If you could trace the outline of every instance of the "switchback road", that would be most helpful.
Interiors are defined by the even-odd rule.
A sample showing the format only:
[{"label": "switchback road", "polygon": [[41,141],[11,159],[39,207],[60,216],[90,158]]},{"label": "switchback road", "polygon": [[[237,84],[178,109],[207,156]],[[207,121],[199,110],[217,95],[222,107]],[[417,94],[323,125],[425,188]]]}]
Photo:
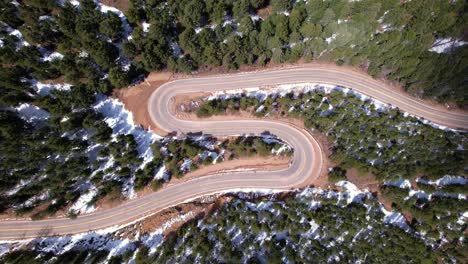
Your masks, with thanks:
[{"label": "switchback road", "polygon": [[149,99],[149,113],[156,126],[166,131],[191,132],[202,132],[218,136],[249,134],[257,134],[267,131],[277,136],[294,148],[294,156],[291,166],[284,170],[269,172],[241,172],[212,175],[191,180],[165,188],[157,192],[124,203],[116,207],[81,216],[76,219],[60,218],[36,221],[18,220],[4,221],[0,222],[0,240],[29,238],[38,236],[80,233],[128,223],[150,214],[200,196],[235,189],[278,189],[283,190],[297,187],[318,177],[322,168],[323,156],[319,144],[306,131],[281,122],[252,120],[213,121],[199,122],[177,119],[170,110],[173,97],[185,93],[221,91],[231,89],[240,89],[271,85],[295,83],[318,83],[336,85],[348,88],[397,107],[402,110],[438,124],[454,128],[468,129],[468,115],[461,113],[450,112],[438,106],[433,106],[403,94],[391,90],[387,85],[364,74],[336,67],[301,67],[278,70],[235,74],[201,78],[183,79],[167,83],[158,88]]}]

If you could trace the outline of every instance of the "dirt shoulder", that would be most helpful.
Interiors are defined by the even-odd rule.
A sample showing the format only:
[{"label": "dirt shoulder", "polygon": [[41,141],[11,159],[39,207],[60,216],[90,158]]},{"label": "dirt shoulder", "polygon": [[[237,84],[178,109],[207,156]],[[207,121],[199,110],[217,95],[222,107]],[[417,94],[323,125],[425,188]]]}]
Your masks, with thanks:
[{"label": "dirt shoulder", "polygon": [[291,158],[283,155],[274,155],[265,157],[260,156],[246,157],[230,160],[225,161],[211,165],[205,166],[201,166],[196,170],[185,174],[183,178],[179,179],[171,179],[168,185],[177,184],[198,177],[211,175],[221,173],[241,171],[249,170],[266,171],[274,171],[283,169],[287,168],[292,160]]},{"label": "dirt shoulder", "polygon": [[125,12],[128,10],[129,6],[129,1],[127,0],[99,0],[102,4],[116,8],[123,12]]},{"label": "dirt shoulder", "polygon": [[135,124],[141,125],[144,128],[152,131],[157,134],[162,136],[167,134],[167,132],[158,128],[153,122],[148,111],[148,102],[151,95],[156,89],[173,78],[173,74],[170,72],[153,72],[145,80],[138,85],[114,91],[113,96],[123,103],[126,109],[132,113]]},{"label": "dirt shoulder", "polygon": [[[206,165],[202,165],[197,169],[186,174],[180,178],[173,178],[162,186],[163,189],[173,185],[193,179],[221,173],[234,172],[249,170],[264,171],[275,171],[287,168],[292,160],[292,158],[284,155],[272,155],[266,157],[258,156],[235,158],[237,159],[223,161],[215,164]],[[138,197],[147,195],[153,192],[153,191],[149,185],[137,193]]]}]

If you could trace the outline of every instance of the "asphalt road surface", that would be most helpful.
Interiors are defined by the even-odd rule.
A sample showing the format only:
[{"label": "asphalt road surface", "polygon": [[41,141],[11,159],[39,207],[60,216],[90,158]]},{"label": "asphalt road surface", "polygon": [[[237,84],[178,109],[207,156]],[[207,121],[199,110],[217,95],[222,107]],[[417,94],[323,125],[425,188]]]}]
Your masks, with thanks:
[{"label": "asphalt road surface", "polygon": [[252,134],[257,135],[266,131],[277,136],[294,148],[293,163],[286,169],[271,172],[251,171],[212,175],[194,179],[178,184],[169,186],[159,191],[124,203],[116,207],[80,216],[76,219],[58,218],[37,221],[21,220],[5,220],[0,222],[0,240],[11,240],[33,237],[81,233],[129,223],[161,210],[204,195],[239,189],[277,189],[284,190],[300,186],[318,177],[322,168],[323,156],[319,144],[306,131],[281,122],[272,121],[244,120],[195,122],[177,119],[169,109],[174,95],[196,92],[212,92],[233,89],[242,89],[270,85],[308,82],[337,85],[348,88],[397,107],[402,110],[444,126],[468,130],[468,116],[463,113],[450,112],[441,107],[428,104],[400,93],[392,91],[387,85],[361,73],[335,67],[320,67],[302,67],[271,71],[243,73],[202,78],[183,79],[167,83],[160,87],[151,95],[148,108],[151,117],[157,126],[165,131],[190,132],[202,132],[216,136]]}]

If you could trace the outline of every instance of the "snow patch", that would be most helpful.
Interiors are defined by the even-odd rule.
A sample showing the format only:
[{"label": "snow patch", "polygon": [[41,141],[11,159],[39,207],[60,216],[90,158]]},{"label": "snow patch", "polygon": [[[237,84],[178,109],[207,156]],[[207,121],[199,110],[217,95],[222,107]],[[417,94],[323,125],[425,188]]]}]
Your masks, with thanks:
[{"label": "snow patch", "polygon": [[147,33],[149,32],[149,28],[151,24],[146,22],[147,21],[143,21],[142,24],[143,32]]},{"label": "snow patch", "polygon": [[455,176],[447,175],[437,180],[435,183],[438,186],[448,185],[455,184],[459,184],[463,185],[468,184],[468,179],[464,177],[460,176]]},{"label": "snow patch", "polygon": [[30,123],[47,120],[50,116],[50,114],[46,111],[36,106],[26,103],[24,103],[19,105],[19,106],[15,108],[20,117],[26,121]]},{"label": "snow patch", "polygon": [[162,137],[140,127],[135,125],[132,113],[125,109],[124,105],[116,99],[100,96],[97,101],[97,102],[93,107],[96,111],[104,115],[104,120],[113,131],[113,137],[122,134],[122,135],[131,134],[133,135],[138,145],[137,149],[141,158],[143,158],[142,164],[145,164],[153,160],[153,154],[150,146],[154,141],[162,139]]},{"label": "snow patch", "polygon": [[38,95],[43,96],[49,95],[51,91],[56,90],[68,91],[72,88],[71,84],[66,83],[58,84],[47,84],[39,82],[33,81],[32,82],[32,86]]},{"label": "snow patch", "polygon": [[41,59],[44,61],[50,62],[55,60],[59,60],[63,59],[64,55],[58,52],[53,52],[51,53],[45,54],[45,56]]},{"label": "snow patch", "polygon": [[369,193],[367,192],[362,192],[357,186],[352,183],[348,181],[340,181],[335,184],[335,185],[344,189],[344,191],[339,193],[340,200],[341,199],[346,199],[347,204],[353,203],[354,202],[358,203],[362,203],[362,199]]},{"label": "snow patch", "polygon": [[411,183],[406,179],[400,178],[397,180],[388,182],[384,182],[384,185],[391,186],[393,186],[404,189],[407,188],[411,188]]},{"label": "snow patch", "polygon": [[190,159],[185,158],[183,162],[180,167],[180,170],[185,171],[190,171],[191,166],[192,164],[192,160]]},{"label": "snow patch", "polygon": [[142,237],[142,243],[149,247],[150,249],[149,253],[152,254],[155,252],[158,247],[162,244],[163,240],[163,232],[167,230],[169,228],[176,223],[180,222],[184,222],[193,217],[194,217],[194,213],[192,212],[188,212],[188,213],[180,215],[171,219],[165,223],[159,228],[151,233]]},{"label": "snow patch", "polygon": [[439,38],[441,39],[436,39],[429,51],[437,53],[449,53],[453,51],[458,47],[468,44],[468,42],[467,42],[453,38]]},{"label": "snow patch", "polygon": [[391,212],[382,207],[381,209],[385,216],[384,217],[384,223],[386,223],[394,225],[399,227],[406,231],[408,231],[410,228],[407,223],[405,218],[401,213],[397,212]]},{"label": "snow patch", "polygon": [[133,29],[131,27],[128,23],[125,14],[120,10],[116,8],[102,4],[100,1],[95,1],[96,5],[97,5],[99,10],[103,13],[105,13],[110,12],[115,14],[118,15],[122,22],[122,26],[124,31],[123,38],[126,39],[131,33]]},{"label": "snow patch", "polygon": [[71,207],[69,211],[72,212],[83,214],[85,213],[89,213],[95,211],[96,209],[93,205],[89,205],[89,203],[94,197],[97,194],[98,190],[95,186],[92,186],[88,189],[87,193],[81,195],[78,199]]}]

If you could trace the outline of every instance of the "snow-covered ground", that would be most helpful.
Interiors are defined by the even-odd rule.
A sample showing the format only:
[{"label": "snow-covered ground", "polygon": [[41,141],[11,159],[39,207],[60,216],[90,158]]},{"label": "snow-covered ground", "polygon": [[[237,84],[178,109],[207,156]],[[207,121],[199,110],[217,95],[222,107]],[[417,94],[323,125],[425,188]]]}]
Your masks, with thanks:
[{"label": "snow-covered ground", "polygon": [[15,108],[21,118],[28,122],[33,123],[38,121],[42,121],[47,120],[50,116],[50,114],[46,111],[36,106],[26,103],[24,103],[19,105],[19,106]]},{"label": "snow-covered ground", "polygon": [[133,29],[129,24],[125,15],[122,11],[114,7],[108,6],[104,4],[103,4],[99,1],[96,0],[95,2],[101,12],[104,13],[110,12],[115,14],[118,15],[122,22],[123,32],[124,30],[123,39],[127,39],[131,34],[133,30]]},{"label": "snow-covered ground", "polygon": [[143,165],[152,160],[153,156],[150,145],[157,140],[162,139],[162,137],[150,131],[144,129],[134,123],[133,114],[124,107],[123,103],[122,103],[116,99],[103,96],[100,96],[93,108],[98,112],[104,115],[104,120],[113,131],[113,136],[129,134],[133,135],[138,145],[138,151],[141,158],[143,158]]},{"label": "snow-covered ground", "polygon": [[452,184],[464,184],[462,185],[468,184],[468,180],[466,177],[450,175],[447,175],[435,181],[427,181],[428,184],[434,184],[438,186],[442,186]]},{"label": "snow-covered ground", "polygon": [[44,61],[50,62],[56,60],[60,60],[64,57],[63,54],[62,54],[58,52],[50,52],[43,54],[45,56],[41,59]]},{"label": "snow-covered ground", "polygon": [[31,85],[32,87],[36,92],[39,96],[44,96],[48,95],[54,90],[62,90],[69,91],[71,88],[71,84],[64,83],[54,84],[47,84],[33,80]]},{"label": "snow-covered ground", "polygon": [[404,189],[405,188],[411,188],[411,183],[406,179],[400,178],[397,180],[388,182],[384,182],[384,185],[394,186],[400,188]]},{"label": "snow-covered ground", "polygon": [[439,53],[449,53],[451,52],[458,47],[468,44],[468,42],[467,42],[453,38],[439,38],[441,39],[436,39],[429,51]]},{"label": "snow-covered ground", "polygon": [[70,212],[74,212],[79,214],[90,213],[96,210],[96,209],[93,205],[89,205],[89,203],[94,197],[97,193],[98,191],[96,187],[95,186],[91,186],[87,188],[87,192],[81,195],[77,201],[71,206],[69,210]]}]

